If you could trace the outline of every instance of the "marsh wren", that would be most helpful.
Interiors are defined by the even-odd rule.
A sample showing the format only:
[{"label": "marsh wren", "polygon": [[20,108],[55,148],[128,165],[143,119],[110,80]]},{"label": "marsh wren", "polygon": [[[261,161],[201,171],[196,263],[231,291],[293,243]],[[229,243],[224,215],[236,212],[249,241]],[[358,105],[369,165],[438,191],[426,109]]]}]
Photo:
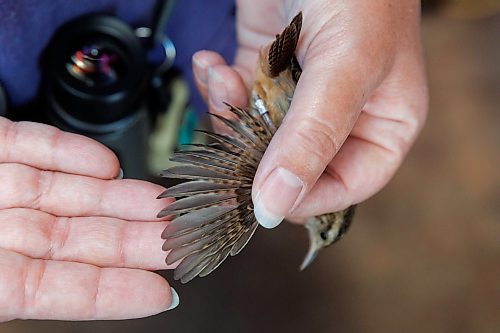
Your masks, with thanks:
[{"label": "marsh wren", "polygon": [[[229,255],[234,256],[242,250],[257,229],[258,223],[254,214],[251,195],[252,183],[259,163],[274,134],[288,111],[301,70],[294,53],[298,42],[302,25],[302,13],[299,13],[275,40],[268,46],[261,50],[256,70],[248,108],[241,108],[227,104],[228,109],[234,114],[236,119],[228,119],[216,114],[211,114],[226,126],[229,134],[223,134],[204,132],[214,142],[204,145],[192,145],[191,149],[176,152],[172,157],[173,161],[183,163],[162,172],[163,177],[189,180],[165,190],[159,197],[174,197],[178,200],[158,213],[159,218],[175,214],[175,218],[163,231],[162,236],[165,240],[162,250],[169,251],[166,259],[167,265],[181,260],[173,275],[184,283],[198,276],[206,276],[218,267]],[[321,249],[332,244],[343,236],[351,223],[355,207],[351,207],[341,211],[309,218],[306,224],[310,240],[310,248],[301,266],[302,270],[311,263]]]}]

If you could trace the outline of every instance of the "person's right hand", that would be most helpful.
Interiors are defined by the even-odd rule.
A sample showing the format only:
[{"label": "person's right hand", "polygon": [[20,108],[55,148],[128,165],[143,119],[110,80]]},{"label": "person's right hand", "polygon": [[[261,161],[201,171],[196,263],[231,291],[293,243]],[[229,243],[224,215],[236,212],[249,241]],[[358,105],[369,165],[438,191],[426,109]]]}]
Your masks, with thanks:
[{"label": "person's right hand", "polygon": [[116,180],[120,168],[116,156],[106,147],[86,137],[67,133],[46,125],[25,122],[15,123],[0,116],[0,322],[15,319],[52,319],[67,320],[122,319],[149,316],[178,305],[178,296],[163,278],[149,270],[169,268],[165,265],[161,234],[167,222],[156,219],[155,214],[169,203],[171,199],[154,200],[164,189],[160,186],[138,180]]},{"label": "person's right hand", "polygon": [[299,11],[303,13],[303,25],[295,54],[303,71],[298,82],[288,113],[274,136],[259,165],[253,182],[252,191],[256,217],[261,225],[268,228],[277,226],[285,217],[290,221],[304,223],[308,217],[341,210],[367,199],[382,189],[394,175],[407,154],[424,124],[427,112],[428,94],[420,38],[420,2],[416,0],[336,0],[294,1],[238,0],[237,5],[237,32],[239,44],[234,64],[230,67],[219,54],[209,51],[198,51],[193,57],[193,68],[198,88],[208,104],[211,111],[225,116],[229,113],[222,102],[245,107],[248,102],[248,92],[253,83],[254,70],[260,50],[274,39]]}]

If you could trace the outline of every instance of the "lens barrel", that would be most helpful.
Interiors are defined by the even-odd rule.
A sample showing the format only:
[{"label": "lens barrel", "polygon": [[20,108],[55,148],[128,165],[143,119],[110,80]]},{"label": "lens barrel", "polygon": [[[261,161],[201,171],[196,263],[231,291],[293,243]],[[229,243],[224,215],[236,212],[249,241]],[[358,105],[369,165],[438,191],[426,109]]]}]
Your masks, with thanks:
[{"label": "lens barrel", "polygon": [[49,122],[64,130],[81,134],[94,138],[111,148],[119,157],[121,165],[127,177],[143,179],[147,177],[145,162],[146,158],[149,117],[145,95],[150,73],[146,59],[146,52],[130,26],[112,16],[93,14],[80,17],[63,25],[54,35],[45,52],[43,61],[44,79],[43,91],[46,102],[46,112]]}]

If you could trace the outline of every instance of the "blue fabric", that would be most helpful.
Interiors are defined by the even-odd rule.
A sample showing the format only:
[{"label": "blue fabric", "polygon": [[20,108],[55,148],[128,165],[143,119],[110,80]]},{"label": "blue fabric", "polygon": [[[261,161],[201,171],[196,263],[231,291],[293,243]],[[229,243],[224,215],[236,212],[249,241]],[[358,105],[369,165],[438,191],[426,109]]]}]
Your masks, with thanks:
[{"label": "blue fabric", "polygon": [[[39,60],[41,54],[56,29],[69,20],[86,13],[99,13],[112,14],[128,23],[133,27],[148,26],[151,21],[155,0],[128,0],[124,1],[114,0],[73,1],[61,0],[1,0],[0,5],[0,84],[3,85],[13,107],[20,106],[29,102],[36,97],[40,80]],[[191,67],[191,55],[199,49],[211,49],[219,52],[231,63],[234,57],[236,41],[234,14],[234,0],[219,0],[215,1],[197,0],[178,0],[166,28],[166,34],[172,39],[177,50],[176,67],[180,68],[188,80],[193,90],[193,104],[199,110],[205,108],[200,96],[195,89]]]}]

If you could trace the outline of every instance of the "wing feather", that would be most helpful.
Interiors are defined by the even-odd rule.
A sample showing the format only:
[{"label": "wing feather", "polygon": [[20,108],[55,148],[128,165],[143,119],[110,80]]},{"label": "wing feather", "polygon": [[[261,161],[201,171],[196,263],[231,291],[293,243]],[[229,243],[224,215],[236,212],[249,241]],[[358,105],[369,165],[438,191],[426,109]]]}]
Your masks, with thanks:
[{"label": "wing feather", "polygon": [[[262,116],[256,108],[241,108],[226,104],[228,108],[236,117],[229,119],[217,114],[210,114],[225,126],[230,134],[220,134],[204,131],[199,131],[214,141],[206,145],[196,144],[187,145],[187,149],[175,152],[171,160],[183,164],[163,171],[162,176],[188,181],[165,190],[158,198],[174,197],[178,200],[158,213],[159,217],[175,215],[175,219],[164,229],[162,236],[165,240],[163,249],[169,252],[166,259],[168,264],[180,261],[174,273],[174,278],[185,283],[198,276],[206,276],[216,269],[229,255],[234,256],[241,252],[256,231],[258,224],[254,216],[251,195],[252,182],[261,159],[275,131],[279,124],[272,124]],[[300,33],[302,18],[301,13],[294,18],[289,26],[279,35],[271,46],[268,56],[269,66],[268,70],[274,76],[292,64],[293,55]]]}]

